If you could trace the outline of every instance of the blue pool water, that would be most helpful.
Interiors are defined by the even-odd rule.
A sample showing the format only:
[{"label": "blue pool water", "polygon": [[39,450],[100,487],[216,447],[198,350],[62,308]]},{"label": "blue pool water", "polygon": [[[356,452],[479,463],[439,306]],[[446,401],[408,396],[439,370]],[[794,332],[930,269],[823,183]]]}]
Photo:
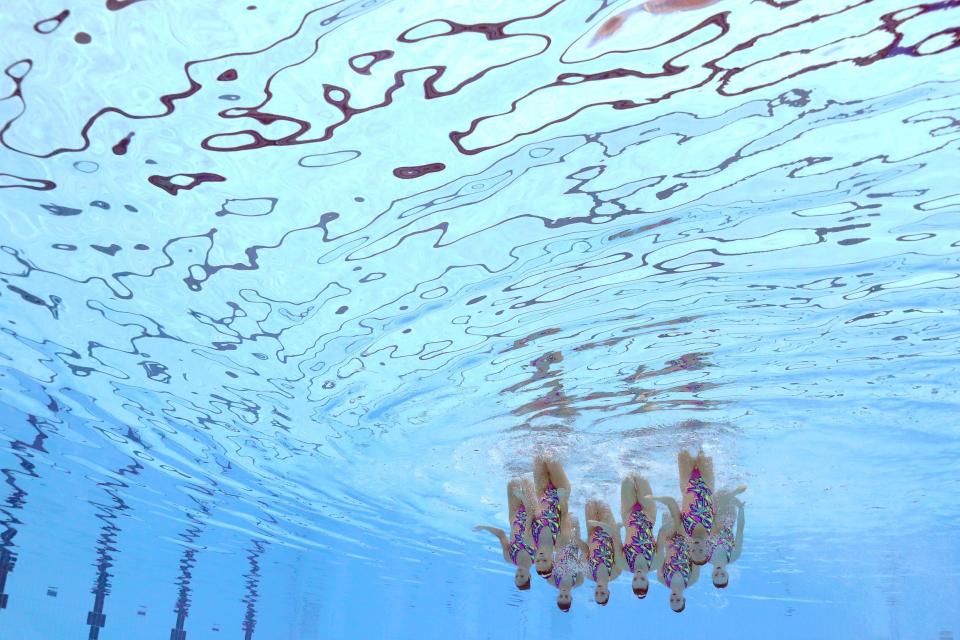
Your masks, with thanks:
[{"label": "blue pool water", "polygon": [[[90,639],[557,638],[662,636],[725,638],[960,638],[960,434],[957,427],[960,306],[960,0],[721,0],[695,7],[600,0],[469,2],[177,2],[173,0],[7,0],[0,13],[0,391],[0,637],[4,640]],[[629,575],[614,581],[609,606],[595,604],[591,582],[576,590],[570,613],[557,609],[555,589],[535,575],[531,590],[518,592],[495,539],[473,525],[509,526],[505,485],[542,453],[562,460],[572,485],[570,513],[582,521],[584,501],[599,497],[618,511],[620,479],[642,472],[657,492],[679,496],[676,455],[700,447],[713,459],[719,487],[747,483],[743,551],[722,591],[706,575],[687,591],[687,609],[677,616],[656,579],[642,602],[631,593]]]}]

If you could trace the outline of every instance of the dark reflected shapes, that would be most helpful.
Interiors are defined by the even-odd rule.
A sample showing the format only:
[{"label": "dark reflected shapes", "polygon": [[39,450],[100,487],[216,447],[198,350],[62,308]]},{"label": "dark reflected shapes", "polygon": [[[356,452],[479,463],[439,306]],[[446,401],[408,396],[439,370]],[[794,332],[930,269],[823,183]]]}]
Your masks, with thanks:
[{"label": "dark reflected shapes", "polygon": [[46,191],[55,189],[56,185],[53,181],[42,179],[28,178],[0,172],[0,178],[6,177],[21,181],[19,184],[4,184],[0,183],[0,189],[6,189],[21,188],[38,191]]},{"label": "dark reflected shapes", "polygon": [[112,244],[108,246],[104,246],[92,244],[91,243],[90,247],[100,252],[108,255],[113,256],[122,249],[118,244]]},{"label": "dark reflected shapes", "polygon": [[78,209],[49,203],[40,205],[43,209],[56,216],[73,216],[82,213],[82,209]]},{"label": "dark reflected shapes", "polygon": [[39,21],[33,25],[33,29],[38,33],[46,35],[55,31],[70,14],[69,10],[65,9],[58,14],[50,18]]},{"label": "dark reflected shapes", "polygon": [[303,157],[298,160],[298,165],[307,168],[315,168],[333,166],[355,159],[362,154],[356,150],[344,150],[330,153],[308,155]]},{"label": "dark reflected shapes", "polygon": [[225,199],[221,206],[221,210],[214,214],[219,217],[230,215],[234,215],[246,217],[256,217],[268,215],[272,213],[278,200],[271,197],[260,197],[256,198]]},{"label": "dark reflected shapes", "polygon": [[430,163],[424,165],[400,167],[394,169],[392,174],[396,177],[402,179],[415,179],[428,174],[444,170],[447,167],[442,163]]},{"label": "dark reflected shapes", "polygon": [[111,208],[109,204],[103,201],[95,200],[91,202],[88,205],[105,210],[109,210]]},{"label": "dark reflected shapes", "polygon": [[223,82],[227,82],[234,81],[238,79],[238,74],[236,70],[231,68],[224,71],[217,76],[217,80]]},{"label": "dark reflected shapes", "polygon": [[[190,190],[203,183],[210,182],[225,182],[226,178],[218,174],[201,172],[203,173],[186,173],[176,174],[169,176],[151,175],[147,180],[152,184],[162,189],[171,195],[176,196],[180,190]],[[172,180],[178,177],[185,177],[191,180],[185,185],[181,185],[175,184]]]},{"label": "dark reflected shapes", "polygon": [[126,8],[144,0],[106,0],[106,8],[111,11],[118,11],[122,9]]},{"label": "dark reflected shapes", "polygon": [[130,132],[112,147],[112,152],[116,155],[124,155],[127,153],[129,145],[135,132]]},{"label": "dark reflected shapes", "polygon": [[73,167],[77,170],[83,173],[92,173],[96,172],[99,168],[99,164],[95,162],[91,161],[77,161],[73,163]]},{"label": "dark reflected shapes", "polygon": [[89,44],[92,40],[91,36],[87,32],[80,32],[76,33],[74,37],[74,41],[79,44],[84,45]]},{"label": "dark reflected shapes", "polygon": [[[393,57],[394,52],[390,50],[379,50],[350,57],[348,61],[349,66],[356,72],[363,75],[370,75],[370,70],[374,64]],[[368,58],[364,62],[359,62],[361,58]]]}]

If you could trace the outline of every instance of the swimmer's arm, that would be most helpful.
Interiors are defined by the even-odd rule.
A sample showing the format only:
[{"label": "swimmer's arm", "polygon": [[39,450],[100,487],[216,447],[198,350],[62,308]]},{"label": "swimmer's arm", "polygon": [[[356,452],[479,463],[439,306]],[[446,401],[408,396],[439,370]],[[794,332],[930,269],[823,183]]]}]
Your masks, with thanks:
[{"label": "swimmer's arm", "polygon": [[674,526],[678,528],[682,526],[682,522],[679,505],[675,499],[669,496],[644,496],[647,498],[651,498],[667,507],[674,522]]},{"label": "swimmer's arm", "polygon": [[729,502],[733,502],[738,495],[746,491],[748,485],[742,484],[732,490],[718,490],[715,495],[718,510],[721,505],[724,505]]},{"label": "swimmer's arm", "polygon": [[473,528],[476,531],[486,531],[497,537],[500,542],[502,548],[502,552],[505,560],[512,563],[509,554],[509,543],[505,532],[501,529],[489,526],[479,525]]},{"label": "swimmer's arm", "polygon": [[745,520],[744,505],[741,501],[734,499],[738,506],[737,515],[737,531],[736,529],[734,548],[729,562],[735,562],[741,555],[744,531]]}]

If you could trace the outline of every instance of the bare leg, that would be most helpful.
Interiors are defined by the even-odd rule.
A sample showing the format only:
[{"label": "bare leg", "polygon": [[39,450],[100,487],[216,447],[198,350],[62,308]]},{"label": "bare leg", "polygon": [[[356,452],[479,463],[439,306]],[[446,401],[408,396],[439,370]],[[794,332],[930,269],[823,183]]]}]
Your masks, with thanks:
[{"label": "bare leg", "polygon": [[561,527],[563,521],[570,518],[569,509],[569,500],[571,489],[570,483],[566,475],[560,462],[554,459],[546,459],[544,462],[550,482],[558,489],[559,497],[559,503],[558,508],[560,513]]},{"label": "bare leg", "polygon": [[[507,486],[508,508],[508,512],[511,525],[518,510],[521,503],[520,499],[516,494],[519,492],[524,492],[524,486],[523,479],[519,478],[515,478],[510,480]],[[525,496],[523,500],[527,500]]]},{"label": "bare leg", "polygon": [[678,477],[681,494],[685,494],[690,476],[696,464],[691,454],[685,450],[681,450],[678,454]]},{"label": "bare leg", "polygon": [[550,480],[558,489],[565,489],[568,495],[571,489],[570,483],[560,462],[556,460],[550,459],[545,462],[548,472]]},{"label": "bare leg", "polygon": [[536,495],[538,499],[543,495],[549,481],[549,472],[548,472],[546,459],[542,456],[538,456],[534,459],[533,468],[533,472],[535,485]]},{"label": "bare leg", "polygon": [[656,502],[651,498],[644,498],[644,496],[652,496],[652,490],[649,481],[641,475],[634,475],[633,480],[635,484],[635,490],[638,497],[638,501],[642,506],[644,512],[652,524],[656,519]]},{"label": "bare leg", "polygon": [[[584,512],[585,518],[585,522],[589,523],[592,520],[597,521],[601,520],[602,504],[599,500],[588,500],[585,505]],[[592,529],[588,525],[588,530]]]},{"label": "bare leg", "polygon": [[711,492],[715,492],[715,478],[712,458],[708,457],[702,450],[699,451],[694,465],[699,469],[704,482],[710,488]]},{"label": "bare leg", "polygon": [[624,524],[628,523],[634,506],[639,501],[640,495],[638,495],[636,477],[631,475],[624,478],[621,484],[621,517]]},{"label": "bare leg", "polygon": [[607,523],[613,530],[616,526],[616,520],[614,519],[612,511],[608,505],[604,503],[598,503],[595,520]]}]

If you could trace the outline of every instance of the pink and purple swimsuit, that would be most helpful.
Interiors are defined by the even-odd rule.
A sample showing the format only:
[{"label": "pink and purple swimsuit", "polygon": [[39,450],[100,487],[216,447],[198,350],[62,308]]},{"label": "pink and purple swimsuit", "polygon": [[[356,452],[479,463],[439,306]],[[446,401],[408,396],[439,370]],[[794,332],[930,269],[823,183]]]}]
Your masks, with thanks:
[{"label": "pink and purple swimsuit", "polygon": [[[623,547],[624,556],[631,572],[636,572],[638,568],[637,561],[642,559],[646,561],[648,570],[652,566],[653,558],[656,548],[653,535],[653,524],[643,511],[641,503],[636,503],[633,507],[627,526],[636,528],[630,539]],[[642,566],[638,567],[642,570]]]},{"label": "pink and purple swimsuit", "polygon": [[711,490],[702,479],[699,469],[694,468],[690,476],[686,493],[694,495],[694,500],[681,515],[682,525],[684,530],[688,536],[692,536],[696,526],[701,525],[709,534],[712,528],[715,514]]},{"label": "pink and purple swimsuit", "polygon": [[549,530],[551,537],[552,545],[556,545],[557,538],[560,531],[560,512],[559,508],[560,498],[557,488],[552,484],[548,484],[544,491],[540,500],[541,510],[541,514],[534,519],[531,528],[535,549],[541,548],[541,536],[545,527]]},{"label": "pink and purple swimsuit", "polygon": [[674,532],[668,540],[669,550],[668,554],[661,568],[661,576],[664,584],[669,588],[671,587],[672,579],[675,575],[680,575],[683,581],[685,587],[689,585],[689,580],[692,567],[689,551],[686,539],[678,532]]},{"label": "pink and purple swimsuit", "polygon": [[578,580],[582,566],[581,548],[575,543],[570,543],[559,550],[556,554],[554,560],[554,566],[551,578],[552,581],[557,588],[561,588],[564,577],[570,577],[571,581],[570,586],[574,586]]},{"label": "pink and purple swimsuit", "polygon": [[535,552],[533,548],[525,542],[526,524],[526,510],[524,505],[520,503],[513,522],[513,537],[508,548],[510,558],[514,565],[518,565],[518,558],[521,552],[529,554],[532,558]]},{"label": "pink and purple swimsuit", "polygon": [[720,551],[726,554],[726,562],[729,563],[734,551],[735,544],[735,538],[733,530],[733,518],[728,516],[722,519],[719,523],[719,531],[714,538],[714,542],[711,557]]},{"label": "pink and purple swimsuit", "polygon": [[593,528],[591,551],[588,561],[589,566],[593,580],[597,582],[597,576],[599,568],[603,565],[607,570],[608,576],[612,576],[614,561],[614,550],[612,538],[603,528],[598,526]]}]

